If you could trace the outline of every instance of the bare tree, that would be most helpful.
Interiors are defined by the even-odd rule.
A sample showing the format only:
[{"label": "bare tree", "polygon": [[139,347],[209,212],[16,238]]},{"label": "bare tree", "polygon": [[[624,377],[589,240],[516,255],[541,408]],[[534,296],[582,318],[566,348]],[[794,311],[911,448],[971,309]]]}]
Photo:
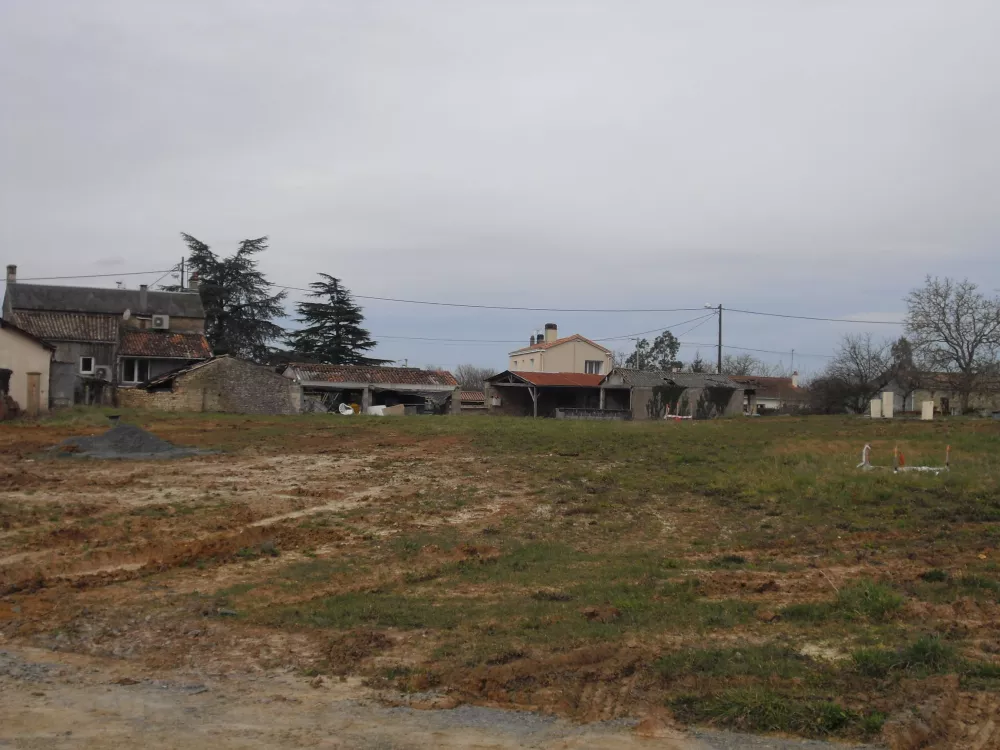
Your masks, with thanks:
[{"label": "bare tree", "polygon": [[866,410],[871,399],[881,391],[893,378],[891,341],[877,340],[869,333],[844,336],[839,349],[827,367],[823,377],[824,380],[839,384],[837,391],[842,394],[847,408],[856,413],[862,413]]},{"label": "bare tree", "polygon": [[776,368],[772,365],[763,362],[749,353],[737,355],[724,355],[722,365],[722,372],[727,375],[768,377],[776,375]]},{"label": "bare tree", "polygon": [[496,370],[492,368],[478,366],[470,364],[460,364],[456,369],[454,374],[460,385],[464,389],[478,391],[483,389],[485,380],[490,377],[496,374]]},{"label": "bare tree", "polygon": [[932,367],[949,375],[950,384],[959,394],[962,412],[969,411],[972,392],[986,384],[988,377],[997,373],[997,356],[1000,349],[1000,300],[988,298],[977,291],[977,285],[967,280],[958,282],[948,278],[940,279],[927,276],[924,287],[912,291],[906,298],[908,309],[906,327],[914,346]]}]

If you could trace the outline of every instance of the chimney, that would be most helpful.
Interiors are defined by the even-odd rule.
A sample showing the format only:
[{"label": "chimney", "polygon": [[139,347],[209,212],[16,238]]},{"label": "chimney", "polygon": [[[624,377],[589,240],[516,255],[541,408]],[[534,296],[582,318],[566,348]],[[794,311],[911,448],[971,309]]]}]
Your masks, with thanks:
[{"label": "chimney", "polygon": [[11,264],[6,267],[6,284],[12,284],[16,283],[16,277],[17,265]]},{"label": "chimney", "polygon": [[199,292],[200,286],[200,278],[197,270],[190,275],[188,282],[188,287],[189,291],[194,292]]},{"label": "chimney", "polygon": [[148,309],[148,285],[142,284],[139,288],[139,312],[146,313]]},{"label": "chimney", "polygon": [[791,385],[794,387],[798,387],[799,373],[796,371],[794,371],[791,376]]},{"label": "chimney", "polygon": [[544,335],[544,339],[546,343],[554,341],[558,338],[558,329],[556,323],[546,323],[544,327],[545,332]]}]

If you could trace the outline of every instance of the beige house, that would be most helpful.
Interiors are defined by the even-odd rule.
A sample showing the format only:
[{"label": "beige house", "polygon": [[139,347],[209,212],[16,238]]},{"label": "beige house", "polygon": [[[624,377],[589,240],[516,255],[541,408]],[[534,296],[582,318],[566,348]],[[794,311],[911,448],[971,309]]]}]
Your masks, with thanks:
[{"label": "beige house", "polygon": [[612,369],[611,351],[578,334],[559,339],[556,323],[545,324],[545,335],[532,336],[528,346],[509,353],[508,370],[515,372],[581,373],[595,375],[605,375]]},{"label": "beige house", "polygon": [[[9,371],[6,395],[13,399],[19,409],[33,416],[49,410],[49,386],[50,364],[55,347],[10,323],[0,319],[0,371]],[[0,390],[4,389],[1,382],[4,378],[0,377]],[[0,393],[0,402],[4,394]],[[0,412],[4,406],[0,403]]]}]

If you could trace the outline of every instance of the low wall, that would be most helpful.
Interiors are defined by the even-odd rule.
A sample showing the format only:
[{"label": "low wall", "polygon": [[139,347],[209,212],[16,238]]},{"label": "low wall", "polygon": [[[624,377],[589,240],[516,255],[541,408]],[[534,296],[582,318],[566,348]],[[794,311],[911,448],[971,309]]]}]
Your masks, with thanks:
[{"label": "low wall", "polygon": [[582,408],[556,408],[555,413],[555,419],[580,420],[632,420],[632,414],[630,410],[621,410]]}]

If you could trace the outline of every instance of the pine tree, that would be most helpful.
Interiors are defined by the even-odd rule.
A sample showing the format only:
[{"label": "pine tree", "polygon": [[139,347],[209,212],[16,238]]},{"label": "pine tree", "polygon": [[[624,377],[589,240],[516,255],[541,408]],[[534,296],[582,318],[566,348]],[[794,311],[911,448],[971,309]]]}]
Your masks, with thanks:
[{"label": "pine tree", "polygon": [[288,334],[286,344],[298,358],[329,364],[370,365],[382,365],[389,361],[367,357],[365,353],[376,346],[368,331],[361,327],[364,317],[360,307],[354,302],[348,289],[343,286],[338,278],[320,272],[321,281],[311,283],[310,287],[315,290],[309,296],[323,301],[304,301],[297,304],[297,320],[303,327]]},{"label": "pine tree", "polygon": [[197,272],[200,280],[200,294],[205,311],[205,334],[215,354],[229,354],[259,362],[267,361],[270,350],[267,343],[281,336],[284,331],[273,319],[284,315],[282,302],[286,295],[284,291],[272,295],[269,283],[262,272],[258,270],[256,255],[267,249],[267,237],[243,240],[235,254],[228,258],[221,258],[210,250],[209,246],[189,234],[181,234],[190,251],[189,263],[192,272]]}]

